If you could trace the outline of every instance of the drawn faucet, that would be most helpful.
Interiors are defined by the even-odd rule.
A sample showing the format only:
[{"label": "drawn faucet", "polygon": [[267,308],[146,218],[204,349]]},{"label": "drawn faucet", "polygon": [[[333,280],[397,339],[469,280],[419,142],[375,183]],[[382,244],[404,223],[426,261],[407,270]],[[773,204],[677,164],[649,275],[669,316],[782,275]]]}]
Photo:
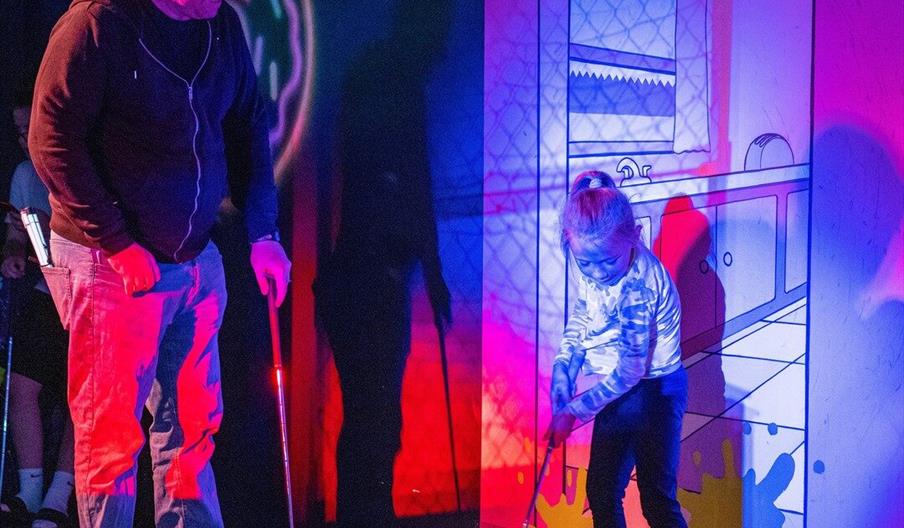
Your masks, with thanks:
[{"label": "drawn faucet", "polygon": [[637,185],[647,183],[653,183],[650,175],[651,165],[643,165],[641,168],[634,159],[629,157],[625,157],[618,162],[616,170],[624,175],[618,186],[626,186]]}]

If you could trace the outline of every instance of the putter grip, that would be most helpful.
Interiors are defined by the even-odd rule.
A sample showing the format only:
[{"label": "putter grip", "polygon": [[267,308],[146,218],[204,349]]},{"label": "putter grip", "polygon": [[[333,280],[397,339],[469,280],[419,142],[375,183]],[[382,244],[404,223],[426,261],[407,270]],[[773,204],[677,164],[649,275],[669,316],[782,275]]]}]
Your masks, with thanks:
[{"label": "putter grip", "polygon": [[267,300],[269,320],[269,324],[273,357],[274,368],[278,369],[282,369],[282,358],[278,309],[276,305],[276,289],[275,280],[271,277],[267,277],[268,289]]}]

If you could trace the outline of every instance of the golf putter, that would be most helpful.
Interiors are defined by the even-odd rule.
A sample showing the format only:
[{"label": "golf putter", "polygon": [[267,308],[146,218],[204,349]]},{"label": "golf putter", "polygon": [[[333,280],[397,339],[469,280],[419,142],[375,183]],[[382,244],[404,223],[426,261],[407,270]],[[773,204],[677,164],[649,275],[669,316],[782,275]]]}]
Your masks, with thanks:
[{"label": "golf putter", "polygon": [[[550,437],[544,457],[540,472],[537,477],[532,497],[526,516],[522,524],[522,528],[529,528],[531,519],[535,510],[541,486],[549,465],[554,448],[551,437]],[[579,350],[574,350],[568,366],[568,373],[569,379],[573,385],[584,361],[586,352],[583,348]]]}]

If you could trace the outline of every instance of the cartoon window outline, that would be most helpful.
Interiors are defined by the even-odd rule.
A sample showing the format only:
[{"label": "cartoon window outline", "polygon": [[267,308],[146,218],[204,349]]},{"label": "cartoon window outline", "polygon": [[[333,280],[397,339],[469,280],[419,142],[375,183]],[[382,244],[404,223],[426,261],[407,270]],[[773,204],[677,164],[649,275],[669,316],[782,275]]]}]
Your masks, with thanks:
[{"label": "cartoon window outline", "polygon": [[709,119],[709,60],[710,54],[708,0],[621,0],[569,0],[568,85],[568,155],[573,158],[580,157],[661,153],[665,154],[710,150]]}]

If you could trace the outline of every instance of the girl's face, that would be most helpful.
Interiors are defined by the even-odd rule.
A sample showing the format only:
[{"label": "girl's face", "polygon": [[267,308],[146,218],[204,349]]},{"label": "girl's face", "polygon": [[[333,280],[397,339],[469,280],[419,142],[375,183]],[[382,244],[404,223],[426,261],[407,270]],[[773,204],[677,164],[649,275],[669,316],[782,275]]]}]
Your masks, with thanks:
[{"label": "girl's face", "polygon": [[627,272],[632,262],[634,245],[622,239],[615,239],[602,244],[576,238],[569,242],[570,249],[581,272],[589,279],[600,286],[611,286],[620,280]]}]

